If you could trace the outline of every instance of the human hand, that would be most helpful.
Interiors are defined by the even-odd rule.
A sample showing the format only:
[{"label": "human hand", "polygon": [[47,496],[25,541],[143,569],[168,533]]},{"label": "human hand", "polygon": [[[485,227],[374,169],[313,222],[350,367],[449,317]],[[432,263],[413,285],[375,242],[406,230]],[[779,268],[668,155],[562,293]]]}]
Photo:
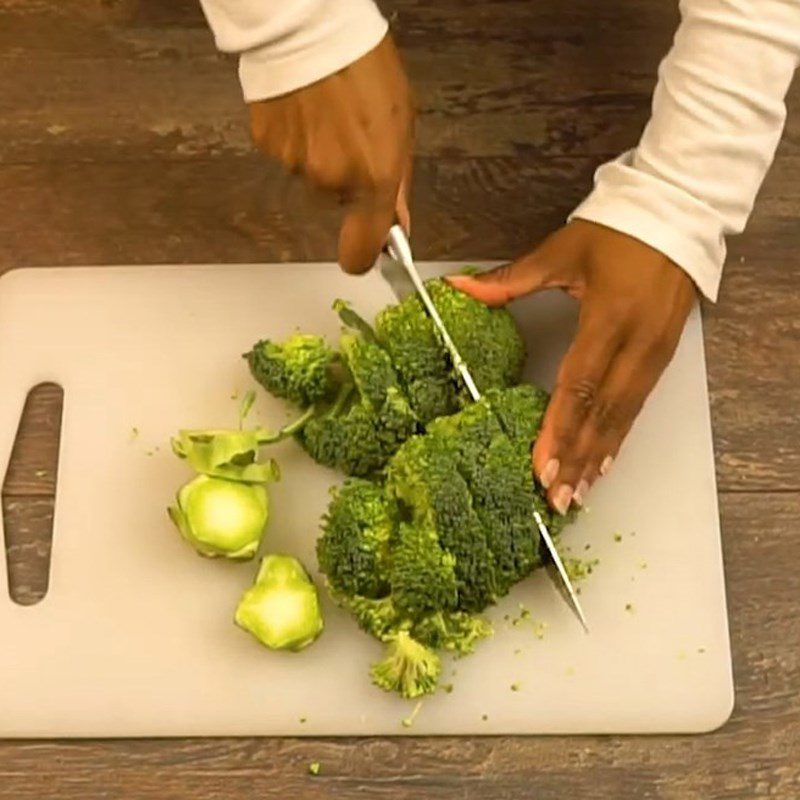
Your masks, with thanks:
[{"label": "human hand", "polygon": [[410,87],[391,37],[387,35],[377,47],[343,70],[294,92],[250,105],[251,132],[257,147],[266,154],[281,161],[288,170],[301,173],[316,185],[339,196],[346,207],[339,239],[339,264],[347,272],[362,273],[373,265],[385,243],[388,231],[396,218],[408,232],[410,223],[407,199],[411,177],[414,117]]},{"label": "human hand", "polygon": [[555,509],[564,514],[572,501],[581,506],[588,491],[599,476],[606,473],[643,404],[672,357],[696,297],[695,286],[687,274],[664,255],[629,236],[597,224],[576,220],[555,232],[531,253],[514,262],[474,277],[454,276],[449,279],[453,285],[491,306],[500,306],[518,297],[549,288],[560,287],[580,302],[578,331],[562,363],[541,430],[533,449],[533,468]]}]

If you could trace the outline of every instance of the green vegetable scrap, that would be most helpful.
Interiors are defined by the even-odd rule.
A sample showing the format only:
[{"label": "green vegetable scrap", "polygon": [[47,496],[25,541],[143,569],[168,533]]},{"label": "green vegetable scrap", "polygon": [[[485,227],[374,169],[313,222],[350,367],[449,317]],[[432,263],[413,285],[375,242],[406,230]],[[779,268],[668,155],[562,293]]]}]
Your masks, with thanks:
[{"label": "green vegetable scrap", "polygon": [[409,716],[401,720],[402,727],[408,728],[412,727],[422,707],[422,700],[416,703],[414,708]]},{"label": "green vegetable scrap", "polygon": [[323,631],[323,620],[317,590],[306,570],[295,557],[284,555],[267,555],[262,561],[255,583],[244,595],[240,601],[235,614],[235,623],[252,635],[269,649],[299,651],[311,644]]},{"label": "green vegetable scrap", "polygon": [[311,762],[309,765],[309,773],[313,776],[318,776],[321,771],[321,766],[320,762]]},{"label": "green vegetable scrap", "polygon": [[517,683],[513,683],[509,686],[512,692],[516,692],[520,691],[521,687],[521,684]]}]

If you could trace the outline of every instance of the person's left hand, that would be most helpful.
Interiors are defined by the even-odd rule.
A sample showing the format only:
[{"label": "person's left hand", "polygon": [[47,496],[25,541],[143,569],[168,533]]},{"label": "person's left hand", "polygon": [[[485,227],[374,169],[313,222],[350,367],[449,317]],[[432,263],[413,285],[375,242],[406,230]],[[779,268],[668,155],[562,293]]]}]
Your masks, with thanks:
[{"label": "person's left hand", "polygon": [[562,288],[581,302],[578,332],[560,367],[554,392],[533,451],[533,468],[543,486],[549,490],[550,503],[562,514],[573,501],[581,506],[588,491],[599,475],[605,474],[646,399],[673,355],[697,295],[693,282],[684,271],[663,254],[629,236],[594,223],[576,220],[549,236],[537,249],[515,262],[475,277],[453,276],[448,280],[455,286],[491,306],[499,306],[524,295],[549,288]]}]

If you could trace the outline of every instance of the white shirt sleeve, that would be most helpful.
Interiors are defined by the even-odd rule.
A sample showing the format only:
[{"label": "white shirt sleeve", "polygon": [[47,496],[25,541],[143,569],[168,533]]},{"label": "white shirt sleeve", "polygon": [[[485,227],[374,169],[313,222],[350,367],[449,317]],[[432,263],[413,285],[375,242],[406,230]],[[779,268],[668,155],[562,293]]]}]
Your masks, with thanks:
[{"label": "white shirt sleeve", "polygon": [[349,65],[378,45],[386,34],[388,26],[373,0],[201,0],[202,7],[214,34],[217,47],[222,51],[240,53],[239,74],[245,100],[251,102],[284,94],[315,82]]},{"label": "white shirt sleeve", "polygon": [[570,217],[592,221],[631,235],[665,254],[686,271],[709,300],[716,299],[726,253],[725,235],[743,231],[764,176],[772,161],[785,121],[784,99],[800,57],[800,0],[681,0],[682,21],[671,50],[659,67],[659,81],[653,98],[652,115],[636,148],[597,169],[594,190]]}]

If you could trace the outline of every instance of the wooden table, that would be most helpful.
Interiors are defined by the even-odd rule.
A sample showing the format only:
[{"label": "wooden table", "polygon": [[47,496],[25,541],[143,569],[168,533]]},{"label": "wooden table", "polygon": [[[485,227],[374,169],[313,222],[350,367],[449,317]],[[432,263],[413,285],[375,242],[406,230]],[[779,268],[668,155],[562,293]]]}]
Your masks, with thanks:
[{"label": "wooden table", "polygon": [[[273,798],[610,798],[795,799],[800,797],[800,622],[797,614],[800,556],[800,270],[800,116],[790,116],[786,135],[746,236],[732,243],[721,300],[705,317],[737,693],[735,716],[721,731],[704,737],[464,738],[401,740],[229,740],[0,742],[0,799]],[[33,265],[318,260],[335,258],[335,213],[309,209],[298,187],[282,179],[251,151],[232,59],[217,55],[195,0],[0,0],[0,270]],[[518,254],[558,224],[585,193],[596,164],[634,144],[647,114],[656,67],[675,29],[678,3],[664,0],[574,0],[570,4],[515,0],[397,0],[387,5],[417,89],[420,113],[415,198],[415,245],[420,258],[507,257]],[[37,571],[53,501],[53,434],[58,422],[58,395],[46,387],[32,400],[4,491],[6,519],[17,530],[11,552],[19,597],[32,600],[43,581]],[[320,777],[307,774],[310,761],[322,762]]]}]

